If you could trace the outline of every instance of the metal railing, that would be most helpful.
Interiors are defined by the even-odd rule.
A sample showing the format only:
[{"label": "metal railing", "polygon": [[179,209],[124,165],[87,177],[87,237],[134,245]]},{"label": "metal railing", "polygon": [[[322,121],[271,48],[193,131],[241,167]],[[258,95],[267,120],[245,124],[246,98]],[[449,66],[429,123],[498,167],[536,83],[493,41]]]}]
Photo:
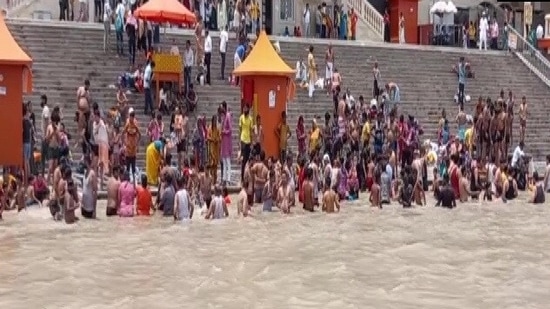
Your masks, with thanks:
[{"label": "metal railing", "polygon": [[24,7],[28,5],[34,1],[35,0],[0,0],[0,8],[5,9],[9,17],[10,11],[14,11],[22,7]]},{"label": "metal railing", "polygon": [[[451,24],[447,25],[441,24],[434,24],[432,29],[430,26],[429,31],[420,31],[420,42],[426,42],[430,45],[448,46],[455,47],[464,47],[464,39],[462,25],[455,25]],[[490,44],[493,42],[489,36],[487,43],[488,43],[488,49],[501,50],[507,49],[507,35],[503,28],[499,28],[499,35],[495,44]],[[478,48],[479,40],[478,36],[476,36],[475,41],[470,41],[468,36],[466,33],[466,48]],[[427,35],[427,39],[423,38]]]},{"label": "metal railing", "polygon": [[523,37],[516,29],[510,27],[510,30],[508,39],[510,50],[516,54],[520,58],[530,64],[530,70],[537,70],[543,76],[539,76],[544,82],[550,85],[550,62],[541,52],[537,47],[532,46],[537,44],[535,38],[535,42],[533,44]]},{"label": "metal railing", "polygon": [[372,30],[377,37],[382,40],[384,39],[384,19],[382,15],[370,4],[368,0],[347,0],[347,4],[349,8],[353,8],[358,17],[366,23]]}]

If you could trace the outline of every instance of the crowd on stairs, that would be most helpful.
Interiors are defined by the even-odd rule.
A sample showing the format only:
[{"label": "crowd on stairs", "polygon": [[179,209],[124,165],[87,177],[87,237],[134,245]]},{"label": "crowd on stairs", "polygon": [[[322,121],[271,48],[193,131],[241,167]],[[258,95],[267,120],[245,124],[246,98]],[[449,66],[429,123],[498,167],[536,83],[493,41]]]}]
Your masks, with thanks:
[{"label": "crowd on stairs", "polygon": [[[307,68],[296,76],[312,98],[315,94],[315,86],[333,98],[334,107],[328,107],[323,119],[317,117],[307,120],[300,116],[295,127],[288,123],[286,113],[282,113],[276,133],[280,150],[279,157],[267,157],[263,151],[264,134],[260,114],[253,118],[246,106],[239,117],[240,151],[236,155],[241,165],[239,184],[241,188],[237,201],[239,213],[248,217],[254,204],[261,204],[263,211],[279,210],[287,214],[299,201],[305,211],[313,211],[321,205],[325,212],[337,211],[342,201],[359,199],[359,195],[369,190],[371,206],[382,208],[383,204],[397,202],[405,207],[425,205],[430,176],[427,168],[433,166],[432,190],[438,205],[451,208],[456,206],[456,199],[462,202],[479,197],[489,200],[494,196],[504,201],[516,198],[520,189],[533,191],[531,202],[542,203],[550,184],[550,170],[541,178],[530,168],[529,158],[524,152],[524,140],[528,114],[527,99],[523,97],[517,113],[512,92],[506,98],[503,90],[496,100],[479,98],[473,117],[465,113],[467,65],[463,57],[454,68],[458,78],[458,111],[454,121],[457,127],[455,137],[451,133],[451,125],[444,111],[439,124],[437,142],[422,140],[423,128],[414,116],[400,113],[400,87],[390,80],[385,83],[376,62],[372,70],[372,94],[355,98],[345,88],[345,75],[338,71],[336,52],[329,44],[324,54],[324,79],[318,80],[313,46],[309,48]],[[207,67],[194,78],[187,67],[184,91],[166,87],[154,90],[152,84],[154,43],[143,43],[142,69],[121,77],[117,94],[117,105],[108,109],[93,101],[93,86],[86,80],[76,93],[78,133],[65,132],[63,122],[67,120],[56,105],[51,111],[46,96],[42,97],[42,112],[38,123],[28,104],[23,108],[25,166],[22,172],[15,169],[5,169],[0,194],[1,210],[16,208],[21,210],[30,205],[48,203],[54,218],[71,223],[77,219],[73,212],[80,206],[82,217],[95,217],[98,191],[106,189],[108,202],[106,216],[148,215],[158,209],[165,216],[183,219],[192,217],[194,206],[206,206],[206,218],[221,218],[227,215],[228,187],[235,183],[232,174],[232,112],[225,101],[220,103],[215,115],[193,115],[196,100],[190,80],[209,84],[211,72],[207,59],[214,49],[206,29],[206,38],[197,35],[196,50],[187,40],[185,53],[193,56],[191,64]],[[144,126],[136,121],[137,106],[131,106],[124,94],[130,89],[144,94],[145,112],[151,115],[151,121]],[[81,167],[83,171],[82,192],[77,195],[73,174],[71,149],[82,147]],[[242,62],[253,45],[242,37],[234,56],[235,67]],[[515,114],[519,116],[520,136],[512,156],[508,158],[509,149],[513,144],[512,124]],[[146,145],[146,161],[143,174],[136,167],[136,155],[143,140]],[[140,34],[130,15],[122,12],[126,33]],[[40,134],[42,147],[35,158],[31,146]],[[289,146],[290,138],[295,138],[299,147],[294,155]],[[222,55],[226,53],[226,36],[217,47]],[[156,201],[151,197],[150,186],[159,186]],[[170,116],[169,125],[165,127],[163,116]],[[189,125],[193,116],[197,119],[194,129]],[[197,34],[201,33],[202,25],[197,25]],[[153,91],[159,94],[153,101]],[[220,67],[221,79],[225,68]],[[178,158],[172,163],[174,152]]]}]

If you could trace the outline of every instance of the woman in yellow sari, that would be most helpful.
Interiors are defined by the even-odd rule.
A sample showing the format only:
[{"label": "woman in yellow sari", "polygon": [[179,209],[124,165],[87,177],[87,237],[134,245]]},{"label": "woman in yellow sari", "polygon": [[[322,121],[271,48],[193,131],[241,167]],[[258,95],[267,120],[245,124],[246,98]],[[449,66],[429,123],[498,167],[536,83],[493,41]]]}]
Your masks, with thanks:
[{"label": "woman in yellow sari", "polygon": [[217,172],[220,161],[221,143],[221,134],[220,130],[217,125],[217,117],[214,115],[211,120],[211,124],[207,131],[208,155],[208,166],[212,179],[217,183]]},{"label": "woman in yellow sari", "polygon": [[313,155],[317,153],[320,149],[321,143],[320,143],[322,135],[319,127],[317,124],[316,119],[313,119],[312,123],[312,127],[309,136],[309,144],[310,156],[313,157]]},{"label": "woman in yellow sari", "polygon": [[146,150],[146,165],[145,167],[149,185],[155,185],[155,186],[159,184],[159,177],[160,169],[162,161],[162,154],[164,149],[165,143],[164,137],[159,140],[157,140],[150,143]]}]

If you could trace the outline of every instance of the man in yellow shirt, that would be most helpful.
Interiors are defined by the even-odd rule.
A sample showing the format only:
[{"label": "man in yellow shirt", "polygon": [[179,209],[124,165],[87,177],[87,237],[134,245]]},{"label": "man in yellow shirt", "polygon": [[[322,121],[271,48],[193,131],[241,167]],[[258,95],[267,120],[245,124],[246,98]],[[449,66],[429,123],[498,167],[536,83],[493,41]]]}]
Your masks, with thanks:
[{"label": "man in yellow shirt", "polygon": [[291,132],[289,127],[286,121],[286,113],[284,110],[281,114],[281,121],[278,126],[276,132],[276,134],[279,140],[280,155],[279,159],[282,163],[286,162],[286,155],[288,143],[288,140],[291,136]]},{"label": "man in yellow shirt", "polygon": [[371,130],[370,119],[367,119],[364,124],[362,130],[361,139],[364,148],[369,148],[370,144]]},{"label": "man in yellow shirt", "polygon": [[239,119],[239,130],[241,146],[241,155],[242,159],[241,170],[241,182],[243,177],[245,167],[250,157],[251,149],[252,136],[253,122],[252,118],[249,113],[249,106],[245,104],[243,108],[243,112]]}]

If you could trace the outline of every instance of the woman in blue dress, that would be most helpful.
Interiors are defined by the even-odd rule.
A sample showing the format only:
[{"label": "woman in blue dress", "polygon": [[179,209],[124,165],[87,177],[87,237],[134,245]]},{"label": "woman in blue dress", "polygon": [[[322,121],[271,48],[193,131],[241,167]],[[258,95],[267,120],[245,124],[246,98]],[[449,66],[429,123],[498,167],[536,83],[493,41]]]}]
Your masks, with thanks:
[{"label": "woman in blue dress", "polygon": [[348,18],[347,13],[345,10],[341,10],[340,12],[341,16],[340,14],[339,34],[339,38],[342,40],[346,40],[347,38],[347,30]]}]

